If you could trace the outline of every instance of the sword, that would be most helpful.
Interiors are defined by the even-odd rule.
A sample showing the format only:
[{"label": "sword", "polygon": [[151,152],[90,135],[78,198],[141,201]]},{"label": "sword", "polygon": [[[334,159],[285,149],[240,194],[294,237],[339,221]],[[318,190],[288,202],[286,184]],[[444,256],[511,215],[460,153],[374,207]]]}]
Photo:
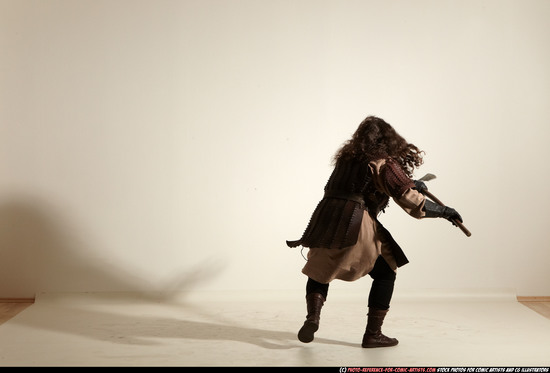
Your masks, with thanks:
[{"label": "sword", "polygon": [[[435,195],[426,189],[423,192],[426,196],[435,202],[442,206],[446,206],[442,201],[438,199]],[[465,233],[467,237],[471,237],[471,233],[459,220],[455,219],[452,221]],[[418,180],[423,182],[432,180],[436,178],[437,177],[434,174],[428,173]]]}]

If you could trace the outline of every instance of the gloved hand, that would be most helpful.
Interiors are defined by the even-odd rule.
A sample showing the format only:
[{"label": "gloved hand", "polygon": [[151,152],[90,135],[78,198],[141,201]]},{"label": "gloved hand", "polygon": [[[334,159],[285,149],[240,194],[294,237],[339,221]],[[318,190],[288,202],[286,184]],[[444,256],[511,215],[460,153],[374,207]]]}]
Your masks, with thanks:
[{"label": "gloved hand", "polygon": [[415,185],[415,189],[420,192],[420,193],[425,194],[425,191],[429,189],[427,188],[426,184],[423,181],[415,180],[413,180],[413,181]]},{"label": "gloved hand", "polygon": [[426,199],[424,205],[425,217],[431,218],[436,217],[441,217],[449,220],[452,224],[456,226],[455,219],[461,222],[463,222],[462,218],[458,212],[454,208],[446,206],[442,206],[436,203],[435,203],[428,199]]}]

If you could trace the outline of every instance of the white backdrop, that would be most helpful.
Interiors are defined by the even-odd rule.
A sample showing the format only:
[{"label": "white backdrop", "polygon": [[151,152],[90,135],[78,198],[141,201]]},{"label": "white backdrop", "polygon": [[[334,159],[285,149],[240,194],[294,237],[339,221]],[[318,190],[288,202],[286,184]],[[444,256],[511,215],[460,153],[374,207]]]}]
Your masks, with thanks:
[{"label": "white backdrop", "polygon": [[[417,172],[417,178],[428,172],[438,175],[428,186],[438,197],[461,213],[472,234],[470,238],[444,220],[414,220],[392,203],[381,219],[405,250],[411,263],[399,270],[398,289],[475,289],[509,288],[524,296],[550,294],[548,210],[550,90],[550,2],[546,0],[397,1],[243,0],[0,0],[0,297],[29,297],[44,291],[277,290],[305,288],[300,250],[287,248],[284,240],[300,238],[330,173],[330,158],[366,115],[378,115],[426,152],[425,163]],[[368,287],[366,280],[350,284],[336,282],[337,287]]]}]

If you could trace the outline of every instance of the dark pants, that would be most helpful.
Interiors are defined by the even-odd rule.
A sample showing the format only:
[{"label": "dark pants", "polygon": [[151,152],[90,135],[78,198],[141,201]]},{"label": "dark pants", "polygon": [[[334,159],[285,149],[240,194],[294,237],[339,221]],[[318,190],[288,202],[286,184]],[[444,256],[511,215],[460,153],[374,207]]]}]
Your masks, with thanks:
[{"label": "dark pants", "polygon": [[[373,280],[370,291],[368,301],[368,307],[383,310],[389,309],[391,300],[393,293],[396,274],[389,266],[383,258],[382,256],[379,256],[374,266],[369,275]],[[329,284],[320,283],[308,277],[308,280],[306,286],[306,295],[310,293],[320,293],[327,299]]]}]

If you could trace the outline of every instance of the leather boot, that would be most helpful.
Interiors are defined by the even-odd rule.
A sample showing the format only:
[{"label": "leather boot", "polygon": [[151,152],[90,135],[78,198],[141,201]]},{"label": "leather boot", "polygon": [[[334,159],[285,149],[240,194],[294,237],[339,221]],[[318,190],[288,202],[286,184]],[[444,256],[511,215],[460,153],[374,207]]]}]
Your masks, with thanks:
[{"label": "leather boot", "polygon": [[381,310],[377,309],[369,308],[367,319],[367,324],[365,332],[363,337],[362,344],[362,348],[388,347],[398,345],[398,340],[394,338],[390,338],[382,334],[381,328],[385,317],[388,311],[389,310]]},{"label": "leather boot", "polygon": [[321,309],[323,306],[325,301],[325,297],[319,293],[311,293],[306,295],[307,315],[304,324],[298,333],[298,338],[301,342],[306,343],[313,341],[314,337],[314,333],[318,330],[319,326]]}]

